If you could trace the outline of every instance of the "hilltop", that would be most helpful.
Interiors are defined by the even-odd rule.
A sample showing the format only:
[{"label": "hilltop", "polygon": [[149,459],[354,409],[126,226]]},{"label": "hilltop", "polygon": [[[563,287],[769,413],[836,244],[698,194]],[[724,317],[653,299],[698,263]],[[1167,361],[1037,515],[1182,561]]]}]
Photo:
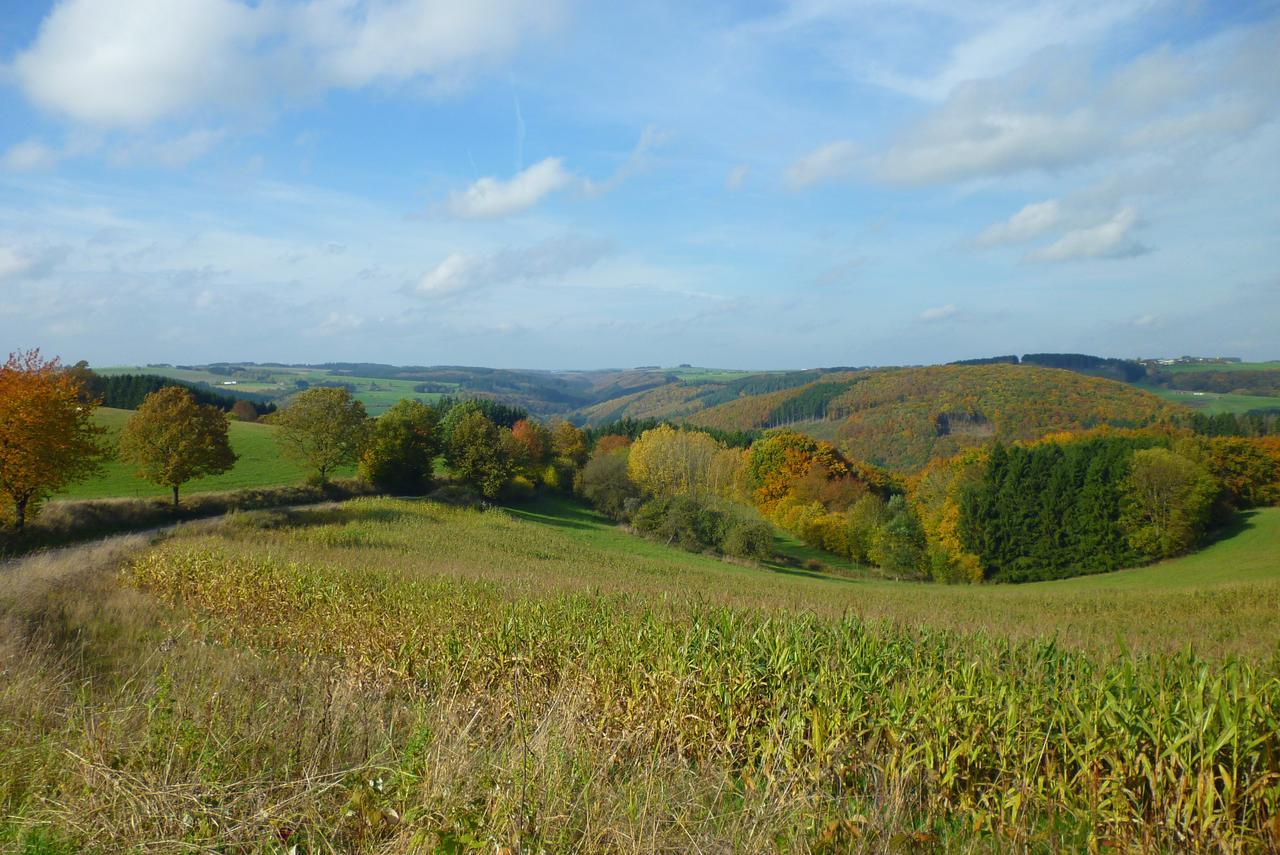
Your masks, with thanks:
[{"label": "hilltop", "polygon": [[582,415],[588,422],[603,422],[618,418],[667,418],[724,430],[765,429],[784,425],[834,442],[856,458],[900,470],[916,469],[930,459],[996,439],[1007,441],[1034,439],[1050,433],[1101,426],[1136,427],[1167,419],[1179,410],[1151,393],[1123,382],[1028,364],[985,364],[873,369],[853,371],[839,369],[760,375],[725,382],[673,383],[584,409]]}]

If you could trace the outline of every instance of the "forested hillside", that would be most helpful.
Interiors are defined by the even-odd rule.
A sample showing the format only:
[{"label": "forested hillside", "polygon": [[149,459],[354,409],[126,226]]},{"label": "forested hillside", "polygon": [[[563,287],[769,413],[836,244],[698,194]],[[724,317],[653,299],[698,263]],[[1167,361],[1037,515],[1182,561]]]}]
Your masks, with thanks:
[{"label": "forested hillside", "polygon": [[994,440],[1036,439],[1050,433],[1102,426],[1139,427],[1170,418],[1179,410],[1146,391],[1124,383],[1036,365],[992,364],[798,372],[740,378],[728,383],[670,384],[597,405],[581,413],[589,422],[606,421],[613,418],[668,418],[723,430],[746,430],[788,426],[834,442],[854,458],[900,470],[916,470],[931,459]]}]

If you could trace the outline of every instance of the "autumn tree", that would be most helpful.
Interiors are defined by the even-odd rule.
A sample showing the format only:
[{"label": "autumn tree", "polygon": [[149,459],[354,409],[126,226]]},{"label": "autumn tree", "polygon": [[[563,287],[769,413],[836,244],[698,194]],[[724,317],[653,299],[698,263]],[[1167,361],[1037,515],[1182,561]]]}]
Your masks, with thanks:
[{"label": "autumn tree", "polygon": [[103,429],[94,423],[92,416],[96,401],[81,400],[82,384],[75,374],[63,370],[57,359],[45,361],[37,350],[11,354],[0,370],[0,491],[7,497],[10,507],[6,513],[20,531],[41,500],[67,485],[99,471],[100,462],[107,452],[102,442]]},{"label": "autumn tree", "polygon": [[550,431],[539,422],[529,419],[520,419],[511,427],[511,445],[513,463],[519,470],[531,477],[538,477],[549,460],[552,450],[552,436]]},{"label": "autumn tree", "polygon": [[[830,444],[788,429],[776,429],[768,432],[751,446],[746,461],[745,477],[756,503],[767,513],[771,511],[772,506],[790,494],[797,483],[804,479],[831,481],[849,478],[853,473],[848,461]],[[858,498],[850,488],[850,503]]]},{"label": "autumn tree", "polygon": [[645,432],[631,445],[628,458],[628,470],[631,480],[652,496],[698,495],[715,492],[713,476],[717,459],[725,447],[703,432],[677,430],[669,425],[661,425]]},{"label": "autumn tree", "polygon": [[299,393],[291,404],[276,417],[277,439],[284,453],[315,469],[318,481],[325,483],[335,468],[357,462],[368,428],[368,420],[364,406],[345,388],[317,387]]},{"label": "autumn tree", "polygon": [[582,430],[565,420],[558,420],[551,426],[551,444],[555,457],[566,466],[575,469],[581,467],[587,460],[588,452],[586,435]]},{"label": "autumn tree", "polygon": [[608,434],[600,437],[596,441],[592,451],[593,456],[605,454],[621,449],[624,449],[630,446],[632,442],[631,438],[622,434]]},{"label": "autumn tree", "polygon": [[257,410],[249,400],[243,399],[237,399],[230,411],[232,417],[239,421],[248,422],[256,422],[258,418]]},{"label": "autumn tree", "polygon": [[359,470],[362,477],[382,490],[400,494],[422,493],[431,482],[435,458],[442,452],[442,444],[437,414],[434,409],[418,400],[402,399],[374,421],[360,459]]},{"label": "autumn tree", "polygon": [[149,394],[122,429],[119,440],[119,452],[122,460],[133,463],[138,477],[171,489],[173,506],[178,508],[180,486],[193,479],[228,471],[238,459],[229,444],[227,416],[216,406],[198,404],[186,388],[170,386]]}]

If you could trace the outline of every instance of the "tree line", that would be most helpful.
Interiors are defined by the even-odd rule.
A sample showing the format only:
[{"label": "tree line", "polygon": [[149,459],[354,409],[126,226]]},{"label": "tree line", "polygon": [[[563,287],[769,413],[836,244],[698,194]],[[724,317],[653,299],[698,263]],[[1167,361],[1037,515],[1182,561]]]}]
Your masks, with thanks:
[{"label": "tree line", "polygon": [[[640,533],[687,549],[757,559],[771,555],[775,525],[815,546],[898,577],[945,581],[1025,581],[1107,570],[1188,552],[1241,510],[1280,501],[1280,436],[1204,435],[1184,426],[1060,433],[1034,441],[969,448],[905,477],[848,456],[832,444],[782,427],[749,437],[646,420],[625,420],[585,431],[561,419],[544,425],[517,406],[447,397],[432,404],[406,398],[373,420],[348,389],[315,387],[296,394],[287,407],[271,416],[281,452],[306,464],[320,484],[354,463],[361,478],[387,494],[422,495],[434,490],[442,467],[453,484],[485,500],[517,498],[545,490],[576,493],[603,513]],[[0,370],[0,489],[9,499],[4,513],[19,528],[43,500],[74,480],[92,475],[111,452],[134,465],[138,476],[171,489],[175,507],[184,483],[234,467],[227,414],[177,385],[148,393],[121,432],[116,450],[108,448],[91,412],[97,403],[79,373],[33,352],[13,354]]]},{"label": "tree line", "polygon": [[83,361],[67,369],[81,381],[85,396],[97,400],[101,406],[135,411],[147,396],[163,388],[177,386],[187,389],[198,403],[212,405],[225,412],[236,413],[238,417],[250,420],[275,411],[277,405],[257,396],[223,394],[201,386],[154,374],[136,374],[102,375],[90,370]]}]

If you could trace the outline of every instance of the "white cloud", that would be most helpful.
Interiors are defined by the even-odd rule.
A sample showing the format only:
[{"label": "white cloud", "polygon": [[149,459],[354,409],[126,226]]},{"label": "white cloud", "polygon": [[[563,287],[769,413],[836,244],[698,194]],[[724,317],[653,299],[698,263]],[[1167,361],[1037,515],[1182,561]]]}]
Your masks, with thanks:
[{"label": "white cloud", "polygon": [[334,85],[355,88],[378,82],[398,82],[416,77],[458,73],[473,65],[491,62],[515,51],[524,40],[546,34],[558,23],[563,11],[560,0],[532,3],[515,0],[471,0],[463,4],[454,0],[399,0],[395,2],[334,2],[330,0],[314,0],[302,6],[297,23],[310,52]]},{"label": "white cloud", "polygon": [[464,191],[452,194],[447,205],[448,212],[465,219],[488,219],[499,218],[528,210],[549,195],[580,181],[564,169],[561,158],[547,158],[529,167],[505,182],[492,177],[481,178]]},{"label": "white cloud", "polygon": [[22,172],[49,169],[59,161],[59,153],[53,149],[36,139],[30,139],[16,144],[7,149],[1,161],[5,169]]},{"label": "white cloud", "polygon": [[353,88],[427,77],[448,86],[473,68],[509,54],[525,40],[547,33],[561,17],[561,2],[525,3],[514,0],[477,0],[465,4],[444,0],[308,0],[304,2],[252,4],[241,0],[63,0],[43,20],[35,41],[12,62],[16,79],[30,102],[82,122],[107,126],[141,126],[208,107],[244,106],[314,94],[330,87]]},{"label": "white cloud", "polygon": [[562,277],[576,270],[591,267],[613,250],[611,242],[597,239],[569,236],[519,248],[506,248],[485,254],[452,253],[424,275],[413,289],[414,294],[429,297],[451,297],[505,284],[541,282]]},{"label": "white cloud", "polygon": [[785,184],[794,189],[800,189],[821,182],[845,179],[851,177],[858,165],[860,153],[858,146],[850,140],[837,140],[825,144],[808,153],[787,167],[784,176]]},{"label": "white cloud", "polygon": [[1277,34],[1273,26],[1258,34],[1232,32],[1175,54],[1167,48],[1157,48],[1106,74],[1099,74],[1084,55],[1049,48],[1007,75],[957,84],[943,103],[896,140],[879,159],[877,174],[887,181],[909,184],[945,183],[1034,171],[1054,172],[1105,160],[1154,154],[1166,156],[1179,149],[1251,132],[1276,115],[1274,62],[1267,64],[1267,35]]},{"label": "white cloud", "polygon": [[262,13],[232,0],[68,0],[57,5],[42,24],[35,42],[13,62],[19,84],[29,99],[41,107],[89,123],[109,125],[140,125],[184,111],[202,102],[220,101],[253,93],[257,67],[247,49],[260,34]]},{"label": "white cloud", "polygon": [[1137,222],[1137,211],[1130,206],[1119,210],[1110,220],[1091,227],[1075,229],[1067,232],[1056,241],[1027,255],[1028,260],[1039,261],[1062,261],[1085,258],[1123,258],[1136,256],[1148,252],[1148,248],[1133,238],[1130,233]]},{"label": "white cloud", "polygon": [[1144,327],[1149,327],[1157,325],[1160,321],[1160,316],[1153,314],[1145,314],[1133,320],[1133,326]]},{"label": "white cloud", "polygon": [[890,148],[881,163],[881,175],[890,181],[911,184],[946,182],[1034,169],[1053,170],[1079,163],[1097,150],[1101,139],[1099,129],[1090,113],[1081,110],[1057,113],[1010,108],[996,104],[979,104],[975,98],[972,103],[954,104],[916,129],[906,141]]},{"label": "white cloud", "polygon": [[1028,241],[1041,235],[1058,224],[1062,215],[1060,203],[1055,198],[1041,202],[1028,204],[1007,220],[987,227],[976,239],[977,245],[987,247]]},{"label": "white cloud", "polygon": [[742,164],[734,167],[730,170],[726,178],[725,187],[728,190],[738,190],[743,187],[750,170],[749,166]]},{"label": "white cloud", "polygon": [[954,303],[941,306],[928,308],[921,312],[919,319],[926,322],[935,322],[945,320],[953,317],[957,315],[959,311],[958,307]]},{"label": "white cloud", "polygon": [[962,84],[1007,73],[1020,65],[1030,56],[1050,46],[1087,44],[1124,20],[1150,8],[1148,0],[1086,0],[1072,3],[1032,2],[1003,6],[976,7],[961,3],[917,4],[918,9],[938,18],[939,29],[966,28],[971,32],[952,48],[940,70],[928,76],[916,76],[875,68],[866,75],[872,82],[921,99],[941,100]]}]

